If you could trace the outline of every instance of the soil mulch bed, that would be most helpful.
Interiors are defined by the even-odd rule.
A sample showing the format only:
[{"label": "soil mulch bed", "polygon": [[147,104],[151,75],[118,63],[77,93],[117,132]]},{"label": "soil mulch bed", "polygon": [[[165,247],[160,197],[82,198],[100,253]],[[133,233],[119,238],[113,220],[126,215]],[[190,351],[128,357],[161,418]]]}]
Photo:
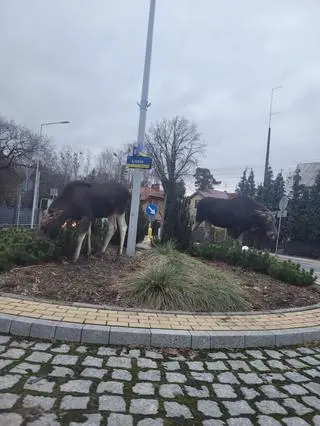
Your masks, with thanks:
[{"label": "soil mulch bed", "polygon": [[[24,296],[50,299],[65,302],[79,302],[122,307],[134,307],[129,305],[118,296],[117,283],[120,278],[139,268],[139,260],[124,256],[119,258],[112,248],[102,257],[93,257],[89,259],[80,259],[76,265],[68,262],[56,263],[47,263],[23,267],[17,267],[6,273],[0,275],[0,292],[18,294]],[[265,275],[249,271],[220,262],[211,262],[205,261],[205,263],[222,269],[232,275],[238,280],[245,291],[246,298],[252,306],[252,310],[268,310],[307,306],[320,302],[320,286],[299,287],[284,283]]]}]

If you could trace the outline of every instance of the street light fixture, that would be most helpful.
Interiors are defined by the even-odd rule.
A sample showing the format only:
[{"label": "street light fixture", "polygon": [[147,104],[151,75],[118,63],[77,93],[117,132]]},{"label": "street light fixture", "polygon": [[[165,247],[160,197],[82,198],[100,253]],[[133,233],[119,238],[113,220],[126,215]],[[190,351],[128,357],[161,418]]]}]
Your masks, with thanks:
[{"label": "street light fixture", "polygon": [[[31,216],[31,226],[30,224],[31,230],[34,226],[35,216],[35,212],[38,201],[39,192],[40,178],[39,165],[40,167],[40,159],[39,154],[37,158],[36,171],[35,182],[34,187],[33,200]],[[69,124],[71,122],[67,121],[57,121],[53,122],[41,123],[40,128],[40,140],[42,137],[42,131],[44,126],[55,125],[65,124]]]},{"label": "street light fixture", "polygon": [[271,96],[269,114],[269,118],[268,135],[267,140],[266,157],[265,162],[264,181],[264,186],[266,183],[269,165],[270,151],[271,131],[271,120],[273,115],[279,114],[279,112],[273,112],[273,100],[274,92],[279,89],[283,87],[281,86],[276,86],[271,89]]}]

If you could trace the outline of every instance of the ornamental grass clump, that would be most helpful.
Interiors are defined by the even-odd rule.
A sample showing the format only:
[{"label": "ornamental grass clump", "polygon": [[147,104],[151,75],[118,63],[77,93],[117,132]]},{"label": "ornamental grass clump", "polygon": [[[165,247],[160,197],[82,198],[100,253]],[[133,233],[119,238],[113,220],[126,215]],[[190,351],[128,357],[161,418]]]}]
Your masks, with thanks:
[{"label": "ornamental grass clump", "polygon": [[230,274],[209,266],[198,260],[176,250],[170,241],[162,246],[157,246],[143,253],[139,260],[139,268],[121,280],[117,289],[121,298],[137,307],[161,310],[206,311],[216,312],[241,311],[249,309],[250,305],[245,299],[242,289],[236,279]]}]

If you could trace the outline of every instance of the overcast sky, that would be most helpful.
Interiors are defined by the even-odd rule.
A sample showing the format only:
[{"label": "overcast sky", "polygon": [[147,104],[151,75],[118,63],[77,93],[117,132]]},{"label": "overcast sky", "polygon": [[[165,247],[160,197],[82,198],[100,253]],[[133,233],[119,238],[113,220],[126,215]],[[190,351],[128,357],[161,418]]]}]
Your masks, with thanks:
[{"label": "overcast sky", "polygon": [[[216,177],[223,180],[223,189],[230,188],[237,182],[244,167],[254,167],[259,178],[262,174],[268,123],[268,112],[271,88],[275,86],[284,86],[275,93],[274,110],[281,113],[273,117],[272,133],[271,162],[276,172],[282,168],[286,170],[299,162],[320,160],[320,28],[319,24],[320,0],[157,0],[149,98],[152,104],[148,113],[148,122],[178,114],[196,121],[203,138],[207,143],[207,154],[201,161],[201,165],[212,169]],[[139,109],[135,103],[140,97],[149,4],[149,0],[0,0],[0,114],[37,130],[42,121],[69,120],[72,124],[48,129],[48,133],[58,145],[70,144],[75,148],[90,149],[96,152],[105,147],[117,147],[136,138]]]}]

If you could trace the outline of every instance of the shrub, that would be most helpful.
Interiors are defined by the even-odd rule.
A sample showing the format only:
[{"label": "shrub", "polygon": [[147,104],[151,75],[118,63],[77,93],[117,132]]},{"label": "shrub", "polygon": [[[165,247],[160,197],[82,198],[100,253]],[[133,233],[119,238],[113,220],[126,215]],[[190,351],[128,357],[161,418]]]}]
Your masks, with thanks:
[{"label": "shrub", "polygon": [[202,257],[211,260],[223,261],[232,265],[238,266],[255,271],[260,273],[265,274],[290,284],[302,286],[310,285],[314,283],[316,279],[313,269],[306,271],[297,264],[290,261],[283,261],[267,253],[262,253],[252,249],[243,252],[240,246],[231,247],[225,244],[214,244],[212,245],[203,245],[193,246],[189,251],[190,254],[196,257]]},{"label": "shrub", "polygon": [[128,276],[123,278],[117,287],[120,296],[131,304],[144,308],[166,310],[211,311],[234,311],[245,310],[250,307],[244,298],[242,290],[233,276],[220,270],[207,266],[202,262],[176,250],[171,242],[144,252],[139,259],[139,268]]}]

